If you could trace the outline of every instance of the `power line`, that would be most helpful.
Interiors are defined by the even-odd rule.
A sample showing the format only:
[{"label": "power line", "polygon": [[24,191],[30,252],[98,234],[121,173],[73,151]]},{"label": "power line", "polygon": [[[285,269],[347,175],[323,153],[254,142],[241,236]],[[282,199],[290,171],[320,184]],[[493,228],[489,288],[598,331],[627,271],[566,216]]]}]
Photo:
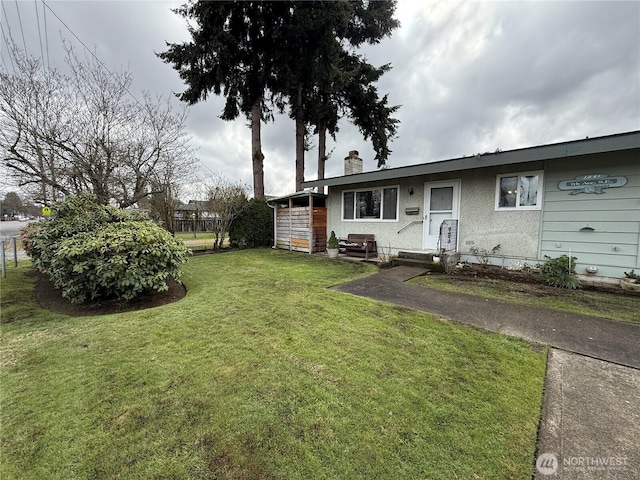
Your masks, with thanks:
[{"label": "power line", "polygon": [[[14,43],[12,36],[10,27],[8,21],[8,17],[6,11],[4,2],[2,2],[0,1],[1,6],[2,4],[2,9],[4,14],[4,18],[7,19],[7,28],[9,36],[10,40],[11,38],[12,43]],[[2,25],[1,21],[0,23],[0,27]],[[9,46],[8,43],[7,46]]]},{"label": "power line", "polygon": [[38,9],[37,0],[34,0],[34,4],[36,13],[36,17],[37,21],[39,38],[39,42],[41,53],[43,68],[44,70],[44,61],[45,61],[43,48],[42,43],[41,29],[40,26]]},{"label": "power line", "polygon": [[[49,70],[50,66],[49,48],[48,39],[48,33],[47,29],[46,12],[46,11],[43,5],[43,7],[43,16],[45,32],[45,40],[47,56],[47,67]],[[44,4],[44,0],[42,3]]]},{"label": "power line", "polygon": [[[12,48],[11,47],[7,38],[4,33],[4,29],[2,27],[2,22],[0,22],[0,31],[7,47],[8,55],[12,68],[12,69],[15,73],[16,70],[13,61],[11,53]],[[6,66],[6,62],[4,61],[4,57],[2,57],[2,61]],[[7,28],[9,31],[9,36],[10,34],[10,30],[7,23]],[[6,19],[6,15],[5,13],[5,17]],[[0,55],[1,57],[1,53],[0,51]]]},{"label": "power line", "polygon": [[87,46],[75,33],[51,8],[44,0],[41,2],[80,43],[84,48],[112,78],[118,82],[125,90],[140,106],[144,108],[141,102],[129,91],[115,74],[111,72],[95,53],[92,52]]},{"label": "power line", "polygon": [[27,48],[25,39],[24,34],[23,28],[21,20],[21,17],[17,0],[15,0],[15,2],[18,18],[21,31],[22,38],[25,51],[26,54],[27,52]]}]

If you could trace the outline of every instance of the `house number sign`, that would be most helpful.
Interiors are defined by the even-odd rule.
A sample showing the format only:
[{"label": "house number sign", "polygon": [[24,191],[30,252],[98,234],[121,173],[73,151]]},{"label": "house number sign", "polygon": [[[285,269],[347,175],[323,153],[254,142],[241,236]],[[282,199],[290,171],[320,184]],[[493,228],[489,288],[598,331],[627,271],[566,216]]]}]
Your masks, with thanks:
[{"label": "house number sign", "polygon": [[627,177],[621,176],[611,176],[604,174],[591,174],[587,175],[576,176],[573,180],[564,180],[559,182],[558,185],[559,190],[570,191],[572,196],[583,193],[588,194],[603,194],[605,189],[621,187],[627,184],[628,181]]}]

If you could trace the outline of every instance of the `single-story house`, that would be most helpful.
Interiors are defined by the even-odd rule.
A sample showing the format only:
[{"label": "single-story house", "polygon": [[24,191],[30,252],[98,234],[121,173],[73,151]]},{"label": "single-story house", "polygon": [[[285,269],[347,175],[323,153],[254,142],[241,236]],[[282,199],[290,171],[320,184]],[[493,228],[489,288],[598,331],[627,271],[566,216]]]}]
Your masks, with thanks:
[{"label": "single-story house", "polygon": [[499,245],[499,250],[490,257],[491,263],[512,266],[516,263],[534,265],[548,256],[553,258],[565,255],[577,257],[576,272],[604,280],[623,277],[625,271],[640,270],[640,130],[626,133],[505,151],[500,151],[377,171],[362,172],[362,162],[354,150],[345,160],[345,176],[303,182],[304,189],[326,188],[327,232],[334,230],[339,238],[355,233],[375,234],[378,249],[386,248],[391,255],[400,251],[431,252],[443,249],[459,252],[463,260],[477,262],[472,250],[490,250]]}]

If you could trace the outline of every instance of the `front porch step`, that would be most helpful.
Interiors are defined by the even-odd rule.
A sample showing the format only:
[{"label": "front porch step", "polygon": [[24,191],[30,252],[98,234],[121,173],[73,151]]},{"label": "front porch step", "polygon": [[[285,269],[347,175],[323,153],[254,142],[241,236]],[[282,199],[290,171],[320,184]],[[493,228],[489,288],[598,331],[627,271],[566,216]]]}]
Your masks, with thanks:
[{"label": "front porch step", "polygon": [[430,270],[435,270],[434,266],[439,264],[435,264],[431,261],[427,261],[422,259],[416,259],[399,257],[395,257],[392,261],[392,266],[404,266],[424,268]]},{"label": "front porch step", "polygon": [[418,252],[408,252],[400,251],[391,263],[395,266],[402,265],[426,268],[433,271],[444,271],[444,266],[441,262],[446,261],[451,265],[458,262],[460,258],[460,253],[450,251],[446,253],[446,260],[444,259],[437,263],[433,263],[433,256],[438,254],[434,251]]},{"label": "front porch step", "polygon": [[433,256],[436,252],[411,252],[399,251],[397,255],[393,260],[393,266],[399,265],[425,268],[431,270],[435,270],[434,266],[438,264],[433,264]]},{"label": "front porch step", "polygon": [[431,263],[433,261],[433,257],[436,253],[435,251],[413,252],[399,251],[396,258],[401,259],[406,259],[422,261]]}]

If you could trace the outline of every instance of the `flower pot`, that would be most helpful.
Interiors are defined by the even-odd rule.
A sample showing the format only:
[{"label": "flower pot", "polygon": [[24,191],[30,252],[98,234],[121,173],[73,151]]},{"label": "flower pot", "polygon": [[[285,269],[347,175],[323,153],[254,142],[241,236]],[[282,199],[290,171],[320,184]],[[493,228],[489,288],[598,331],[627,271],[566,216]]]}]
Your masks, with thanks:
[{"label": "flower pot", "polygon": [[622,278],[621,280],[620,278],[620,285],[622,288],[624,290],[636,292],[640,292],[640,284],[636,283],[635,284],[635,279],[626,278]]},{"label": "flower pot", "polygon": [[339,249],[340,248],[327,248],[326,250],[329,258],[336,258],[338,257]]}]

